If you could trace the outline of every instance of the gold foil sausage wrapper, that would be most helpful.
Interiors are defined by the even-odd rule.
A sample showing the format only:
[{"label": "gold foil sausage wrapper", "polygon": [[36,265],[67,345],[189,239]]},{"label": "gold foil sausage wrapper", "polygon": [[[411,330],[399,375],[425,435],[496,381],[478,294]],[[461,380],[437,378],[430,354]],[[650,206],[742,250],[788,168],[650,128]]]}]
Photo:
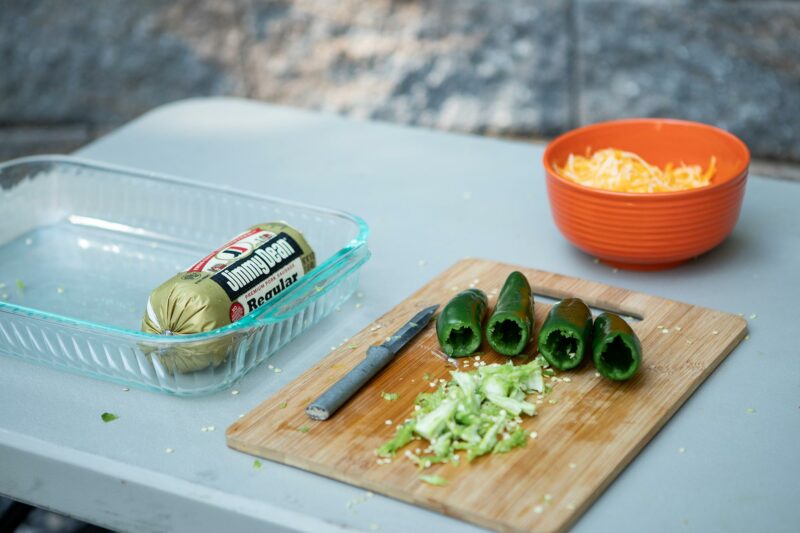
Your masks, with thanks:
[{"label": "gold foil sausage wrapper", "polygon": [[[285,223],[272,222],[253,226],[199,261],[187,270],[176,275],[159,286],[150,294],[141,328],[143,332],[167,335],[185,335],[210,331],[230,324],[257,310],[288,289],[304,275],[316,266],[314,251],[300,232]],[[237,342],[234,334],[217,339],[161,349],[142,347],[149,356],[157,355],[167,371],[192,372],[219,365],[235,350]]]}]

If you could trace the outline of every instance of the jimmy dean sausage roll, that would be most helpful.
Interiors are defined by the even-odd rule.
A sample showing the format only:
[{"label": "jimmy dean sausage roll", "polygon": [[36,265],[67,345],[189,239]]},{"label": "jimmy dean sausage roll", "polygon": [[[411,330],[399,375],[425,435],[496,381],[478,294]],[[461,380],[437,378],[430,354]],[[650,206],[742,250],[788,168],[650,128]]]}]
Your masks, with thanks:
[{"label": "jimmy dean sausage roll", "polygon": [[[301,233],[287,224],[272,222],[254,226],[203,258],[186,271],[176,275],[155,289],[149,297],[141,328],[144,332],[168,335],[181,335],[205,332],[230,324],[253,312],[290,287],[315,266],[315,254]],[[227,351],[216,345],[220,341],[214,341],[211,346],[171,350],[172,360],[167,360],[162,356],[162,362],[173,363],[177,371],[186,372],[218,365],[225,357]]]}]

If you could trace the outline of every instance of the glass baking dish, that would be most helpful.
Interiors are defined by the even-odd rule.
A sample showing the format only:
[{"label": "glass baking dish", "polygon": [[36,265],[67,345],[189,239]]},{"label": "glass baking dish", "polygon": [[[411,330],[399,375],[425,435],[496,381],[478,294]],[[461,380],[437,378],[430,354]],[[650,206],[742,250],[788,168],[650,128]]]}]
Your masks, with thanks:
[{"label": "glass baking dish", "polygon": [[[190,181],[63,156],[42,156],[12,160],[0,166],[0,353],[129,386],[183,396],[206,394],[226,388],[349,298],[358,286],[359,269],[369,258],[367,225],[360,218],[346,213]],[[138,331],[149,293],[161,283],[255,223],[282,220],[302,231],[316,253],[318,266],[268,304],[229,326],[194,335],[162,336]],[[172,362],[174,357],[212,355],[204,369],[182,373]]]}]

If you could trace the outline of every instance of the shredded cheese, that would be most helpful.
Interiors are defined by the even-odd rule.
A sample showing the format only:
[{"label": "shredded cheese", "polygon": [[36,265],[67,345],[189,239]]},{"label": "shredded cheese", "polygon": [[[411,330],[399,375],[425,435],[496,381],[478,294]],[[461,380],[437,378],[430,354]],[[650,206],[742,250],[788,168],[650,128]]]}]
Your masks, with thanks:
[{"label": "shredded cheese", "polygon": [[646,193],[675,191],[708,186],[716,171],[716,158],[712,156],[706,171],[699,165],[689,165],[683,164],[676,166],[669,162],[664,169],[650,164],[637,154],[613,148],[607,148],[591,153],[587,150],[586,156],[570,154],[566,162],[562,167],[556,166],[557,172],[563,177],[585,186],[620,192]]}]

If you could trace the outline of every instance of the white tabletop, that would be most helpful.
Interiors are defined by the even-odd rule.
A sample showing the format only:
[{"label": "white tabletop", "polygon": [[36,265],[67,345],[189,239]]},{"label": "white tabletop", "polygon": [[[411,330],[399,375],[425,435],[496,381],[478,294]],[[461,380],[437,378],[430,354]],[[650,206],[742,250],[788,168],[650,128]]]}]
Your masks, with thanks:
[{"label": "white tabletop", "polygon": [[[234,387],[239,390],[188,400],[133,390],[0,356],[0,493],[115,529],[137,531],[371,530],[406,532],[479,530],[459,521],[378,495],[366,499],[363,490],[267,460],[259,471],[253,468],[253,458],[225,447],[224,428],[327,354],[330,346],[349,337],[463,256],[484,257],[603,282],[749,316],[750,336],[720,366],[578,522],[575,531],[651,531],[656,530],[795,531],[800,520],[800,507],[796,503],[800,465],[800,354],[795,336],[800,287],[800,184],[755,178],[750,179],[741,218],[732,236],[716,250],[679,268],[655,273],[616,272],[570,246],[559,234],[549,214],[539,146],[356,121],[233,99],[197,99],[162,107],[79,151],[80,156],[347,210],[362,216],[370,224],[373,258],[363,267],[361,307],[353,300],[282,350],[271,361],[284,370],[278,375],[263,367],[253,371]],[[119,420],[103,425],[98,415],[105,410],[120,415]]]}]

